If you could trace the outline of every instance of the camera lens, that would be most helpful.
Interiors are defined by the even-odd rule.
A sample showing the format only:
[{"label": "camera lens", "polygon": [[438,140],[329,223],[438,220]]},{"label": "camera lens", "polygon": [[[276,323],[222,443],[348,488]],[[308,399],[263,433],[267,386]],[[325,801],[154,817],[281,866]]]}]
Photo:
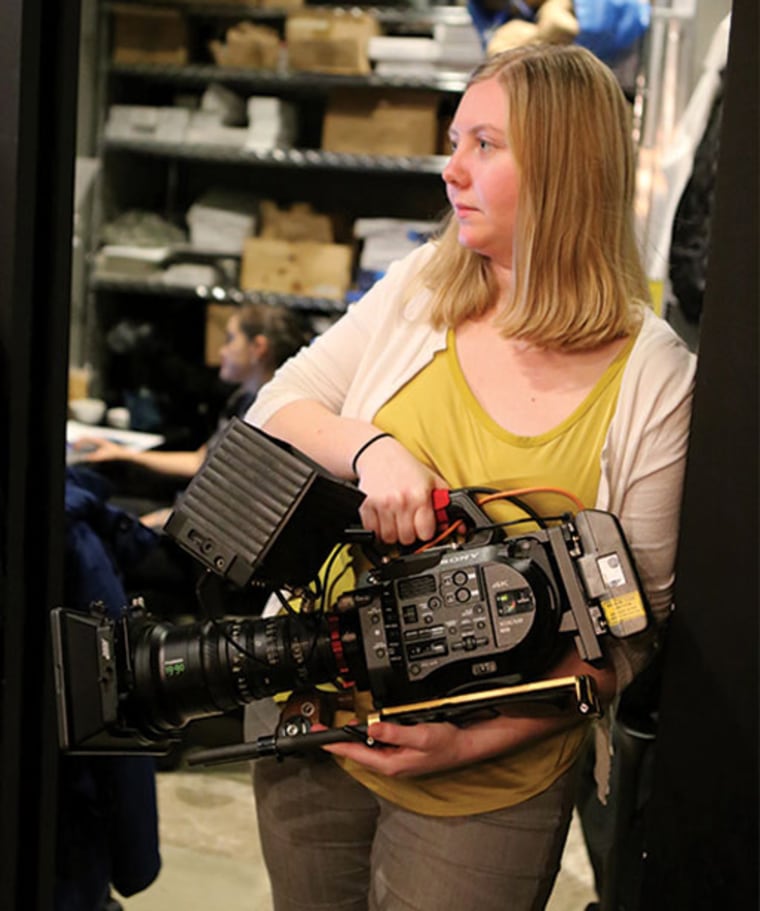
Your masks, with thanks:
[{"label": "camera lens", "polygon": [[244,704],[276,693],[333,681],[355,663],[356,634],[352,617],[346,618],[339,629],[331,629],[324,615],[295,614],[265,619],[224,620],[178,625],[167,623],[144,623],[133,635],[132,668],[133,684],[125,711],[130,719],[140,719],[135,725],[150,739],[180,729],[191,720],[227,713]]}]

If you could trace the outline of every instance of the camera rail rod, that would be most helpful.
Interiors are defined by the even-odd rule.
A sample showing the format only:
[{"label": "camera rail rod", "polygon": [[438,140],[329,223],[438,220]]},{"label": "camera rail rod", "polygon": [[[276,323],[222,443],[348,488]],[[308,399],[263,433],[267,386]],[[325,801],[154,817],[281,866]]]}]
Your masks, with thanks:
[{"label": "camera rail rod", "polygon": [[[561,711],[573,710],[586,717],[599,717],[601,711],[594,680],[589,676],[583,675],[529,683],[468,694],[462,694],[408,705],[391,707],[379,710],[369,716],[368,723],[391,721],[406,724],[447,721],[453,720],[510,704],[522,704],[528,712],[531,705],[549,705]],[[188,756],[188,765],[213,765],[274,756],[281,759],[288,755],[296,755],[334,743],[359,741],[371,746],[375,742],[367,736],[367,726],[360,724],[290,735],[275,733],[259,737],[255,740],[196,752]]]}]

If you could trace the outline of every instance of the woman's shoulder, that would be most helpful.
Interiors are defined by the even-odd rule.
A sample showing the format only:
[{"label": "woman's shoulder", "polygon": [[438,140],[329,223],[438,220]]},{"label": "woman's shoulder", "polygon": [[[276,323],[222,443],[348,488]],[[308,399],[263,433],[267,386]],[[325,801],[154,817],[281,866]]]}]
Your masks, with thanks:
[{"label": "woman's shoulder", "polygon": [[392,262],[385,273],[368,290],[361,298],[350,306],[349,310],[378,322],[393,320],[401,316],[414,320],[422,313],[429,296],[422,284],[417,281],[421,272],[434,254],[436,247],[435,242],[426,242],[401,258]]},{"label": "woman's shoulder", "polygon": [[668,322],[649,308],[645,308],[640,329],[631,353],[631,365],[642,369],[648,368],[671,372],[693,373],[696,365],[696,356]]},{"label": "woman's shoulder", "polygon": [[696,356],[666,320],[647,308],[637,337],[625,368],[621,388],[621,402],[634,403],[647,412],[663,409],[668,412],[690,398],[693,388],[696,365]]}]

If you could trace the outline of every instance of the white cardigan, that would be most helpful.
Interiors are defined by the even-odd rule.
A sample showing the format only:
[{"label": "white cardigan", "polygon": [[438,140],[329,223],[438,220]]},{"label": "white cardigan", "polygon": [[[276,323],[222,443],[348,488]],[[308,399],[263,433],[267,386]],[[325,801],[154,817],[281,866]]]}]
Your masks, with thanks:
[{"label": "white cardigan", "polygon": [[[601,475],[596,507],[617,514],[624,529],[657,622],[663,621],[671,606],[680,505],[696,358],[666,323],[648,310],[624,371],[617,407],[601,454]],[[384,403],[446,346],[446,330],[433,330],[423,316],[430,292],[422,290],[405,304],[407,284],[431,254],[433,245],[427,244],[392,265],[389,272],[308,348],[283,365],[259,394],[246,419],[260,427],[283,406],[301,399],[317,400],[336,414],[371,421]],[[619,692],[645,664],[652,645],[652,636],[604,643],[616,669]]]}]

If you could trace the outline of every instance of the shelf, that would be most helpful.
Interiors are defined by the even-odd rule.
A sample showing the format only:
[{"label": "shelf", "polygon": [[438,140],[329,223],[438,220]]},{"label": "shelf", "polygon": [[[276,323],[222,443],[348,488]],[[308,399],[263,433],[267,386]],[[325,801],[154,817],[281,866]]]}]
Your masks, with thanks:
[{"label": "shelf", "polygon": [[308,149],[275,149],[262,151],[207,144],[105,138],[104,150],[148,156],[187,160],[215,162],[273,168],[282,168],[306,170],[321,170],[399,175],[440,175],[448,160],[448,156],[379,156],[350,154]]},{"label": "shelf", "polygon": [[350,88],[374,88],[423,90],[459,94],[466,89],[466,77],[460,73],[443,71],[434,75],[426,76],[335,75],[312,72],[296,72],[223,67],[212,64],[193,64],[184,66],[155,64],[127,64],[111,63],[109,69],[111,74],[121,78],[140,79],[186,87],[201,87],[213,82],[239,86],[252,91],[278,92],[285,91],[321,94],[333,89]]},{"label": "shelf", "polygon": [[[421,5],[417,8],[411,8],[405,5],[393,6],[379,6],[359,4],[343,6],[330,3],[311,3],[307,6],[290,10],[283,8],[263,8],[254,4],[213,2],[198,2],[198,0],[163,0],[162,5],[179,9],[187,15],[197,17],[228,18],[264,20],[282,20],[291,12],[298,12],[322,7],[334,10],[342,10],[349,14],[354,9],[371,14],[382,24],[413,28],[431,28],[436,24],[457,25],[472,23],[466,7],[453,5]],[[144,3],[146,0],[125,0],[129,2]]]},{"label": "shelf", "polygon": [[192,286],[167,284],[161,279],[138,279],[124,276],[94,274],[90,278],[90,288],[97,291],[171,298],[190,298],[206,302],[239,304],[250,302],[257,302],[282,305],[291,309],[323,314],[341,314],[347,309],[345,301],[328,298],[320,298],[261,291],[243,291],[237,288],[203,285]]}]

